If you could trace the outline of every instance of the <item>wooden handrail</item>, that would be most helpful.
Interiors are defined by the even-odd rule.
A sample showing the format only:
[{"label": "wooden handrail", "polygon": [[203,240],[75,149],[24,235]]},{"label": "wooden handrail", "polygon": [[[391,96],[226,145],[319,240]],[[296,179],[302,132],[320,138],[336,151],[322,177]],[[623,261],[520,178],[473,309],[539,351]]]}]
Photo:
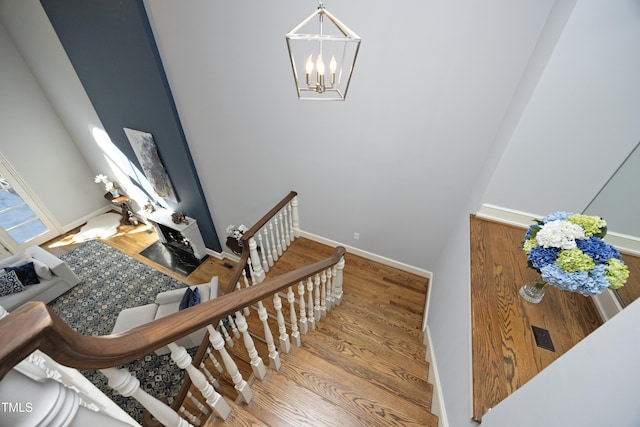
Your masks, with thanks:
[{"label": "wooden handrail", "polygon": [[249,258],[249,239],[251,238],[283,208],[297,196],[297,192],[291,190],[287,196],[286,196],[248,230],[242,235],[241,239],[243,243],[241,257],[225,290],[225,294],[233,292],[240,278],[242,271],[245,267]]},{"label": "wooden handrail", "polygon": [[230,293],[118,334],[94,337],[79,334],[71,328],[42,302],[29,302],[23,305],[0,321],[0,381],[9,370],[36,349],[40,349],[61,364],[78,369],[100,369],[129,363],[163,346],[210,324],[213,320],[223,318],[313,275],[339,262],[346,252],[345,248],[337,247],[331,257],[304,267],[264,281],[258,286],[254,286]]}]

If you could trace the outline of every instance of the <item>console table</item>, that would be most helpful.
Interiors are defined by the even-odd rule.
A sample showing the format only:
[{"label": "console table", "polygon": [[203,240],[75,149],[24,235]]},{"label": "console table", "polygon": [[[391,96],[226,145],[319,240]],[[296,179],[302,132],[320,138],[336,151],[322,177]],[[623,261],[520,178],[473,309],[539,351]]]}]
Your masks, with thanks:
[{"label": "console table", "polygon": [[163,243],[172,244],[177,247],[193,254],[196,258],[201,259],[207,255],[206,251],[206,247],[198,227],[197,222],[194,218],[186,217],[186,223],[184,222],[177,224],[173,222],[171,216],[172,212],[166,209],[158,208],[152,213],[145,212],[141,213],[147,222],[154,226],[161,242]]}]

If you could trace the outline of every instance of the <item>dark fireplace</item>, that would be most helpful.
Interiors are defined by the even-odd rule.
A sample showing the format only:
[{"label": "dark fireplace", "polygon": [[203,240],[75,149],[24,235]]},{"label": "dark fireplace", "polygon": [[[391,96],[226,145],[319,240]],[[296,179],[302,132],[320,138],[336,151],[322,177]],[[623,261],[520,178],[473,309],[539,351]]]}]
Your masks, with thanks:
[{"label": "dark fireplace", "polygon": [[166,244],[174,248],[187,252],[193,256],[194,252],[190,242],[178,231],[159,223],[158,222],[158,226],[164,237],[166,241]]}]

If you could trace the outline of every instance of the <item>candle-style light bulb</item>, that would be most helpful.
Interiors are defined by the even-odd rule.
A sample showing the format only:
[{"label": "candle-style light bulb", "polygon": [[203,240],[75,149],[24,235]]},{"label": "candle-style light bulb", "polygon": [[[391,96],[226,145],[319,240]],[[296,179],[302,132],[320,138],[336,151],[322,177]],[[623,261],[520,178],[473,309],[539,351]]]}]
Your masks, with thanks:
[{"label": "candle-style light bulb", "polygon": [[312,55],[309,55],[309,56],[306,62],[306,77],[307,85],[310,86],[311,84],[311,74],[313,70],[313,66]]},{"label": "candle-style light bulb", "polygon": [[335,74],[337,66],[336,59],[335,61],[335,56],[332,56],[332,57],[330,61],[330,83],[332,86],[335,82]]},{"label": "candle-style light bulb", "polygon": [[316,67],[319,75],[324,75],[325,71],[325,66],[322,57],[321,53],[318,57],[316,64]]},{"label": "candle-style light bulb", "polygon": [[325,66],[321,54],[319,54],[316,62],[317,76],[317,91],[322,92],[324,91],[324,80]]}]

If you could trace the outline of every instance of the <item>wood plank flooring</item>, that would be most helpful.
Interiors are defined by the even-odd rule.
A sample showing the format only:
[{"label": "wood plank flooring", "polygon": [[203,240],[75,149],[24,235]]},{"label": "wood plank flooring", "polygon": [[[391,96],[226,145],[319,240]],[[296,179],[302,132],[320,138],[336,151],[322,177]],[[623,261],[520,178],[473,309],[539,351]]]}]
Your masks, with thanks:
[{"label": "wood plank flooring", "polygon": [[[552,362],[602,324],[592,300],[579,294],[568,292],[549,286],[541,304],[530,304],[519,296],[519,288],[526,282],[535,278],[537,274],[534,270],[527,268],[526,257],[520,245],[526,230],[477,218],[472,216],[470,220],[471,230],[471,290],[472,312],[473,418],[479,422],[487,411],[524,384]],[[537,326],[548,330],[555,348],[554,352],[536,346],[531,326]]]},{"label": "wood plank flooring", "polygon": [[[437,426],[437,417],[430,413],[432,387],[428,380],[428,371],[421,329],[428,279],[373,262],[347,253],[344,274],[344,298],[341,305],[332,309],[325,318],[316,323],[316,329],[303,336],[301,347],[292,346],[291,354],[281,354],[282,368],[278,373],[269,368],[266,380],[249,379],[255,397],[249,405],[231,401],[234,411],[229,420],[209,419],[205,425],[326,426]],[[154,232],[142,225],[137,227],[120,226],[119,234],[103,241],[136,259],[188,284],[207,282],[212,275],[218,275],[223,285],[231,276],[230,261],[210,257],[188,277],[181,276],[140,256],[139,252],[158,239]],[[306,239],[296,239],[290,248],[267,275],[269,277],[327,257],[334,249]],[[42,246],[58,255],[72,248],[70,234]],[[232,400],[237,396],[225,378],[222,387]],[[257,341],[261,357],[268,363],[263,344]],[[254,310],[247,320],[251,323],[257,322],[257,314]],[[278,332],[274,320],[269,319],[275,336]],[[240,370],[248,371],[248,364],[240,362]],[[288,320],[288,303],[284,299],[285,316]],[[252,329],[259,337],[260,328]],[[234,346],[241,353],[240,344]]]}]

